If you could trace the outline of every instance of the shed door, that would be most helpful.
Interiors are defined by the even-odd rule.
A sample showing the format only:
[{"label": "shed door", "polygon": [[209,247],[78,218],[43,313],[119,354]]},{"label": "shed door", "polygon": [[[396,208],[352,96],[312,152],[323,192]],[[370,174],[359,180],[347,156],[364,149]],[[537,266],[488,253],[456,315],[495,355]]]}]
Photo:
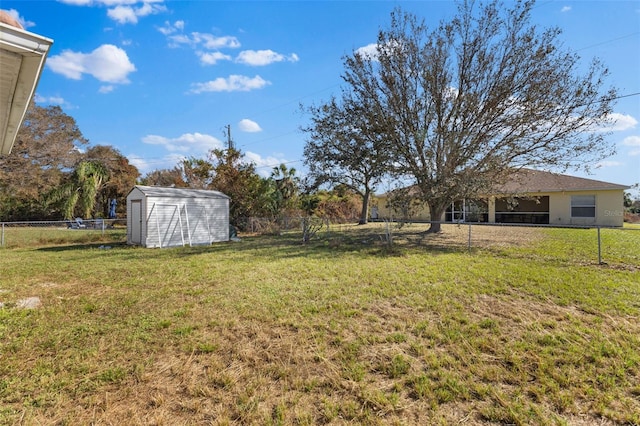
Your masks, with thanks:
[{"label": "shed door", "polygon": [[131,242],[134,244],[141,244],[142,237],[141,233],[142,229],[141,222],[142,224],[141,204],[141,200],[132,200],[131,205]]}]

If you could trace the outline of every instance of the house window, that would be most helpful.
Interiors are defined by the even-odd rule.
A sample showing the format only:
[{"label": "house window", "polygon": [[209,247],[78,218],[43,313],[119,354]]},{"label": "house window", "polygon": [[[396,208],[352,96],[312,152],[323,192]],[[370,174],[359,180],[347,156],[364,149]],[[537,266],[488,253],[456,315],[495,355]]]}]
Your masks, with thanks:
[{"label": "house window", "polygon": [[596,218],[596,206],[595,195],[575,195],[571,197],[571,216],[578,218]]}]

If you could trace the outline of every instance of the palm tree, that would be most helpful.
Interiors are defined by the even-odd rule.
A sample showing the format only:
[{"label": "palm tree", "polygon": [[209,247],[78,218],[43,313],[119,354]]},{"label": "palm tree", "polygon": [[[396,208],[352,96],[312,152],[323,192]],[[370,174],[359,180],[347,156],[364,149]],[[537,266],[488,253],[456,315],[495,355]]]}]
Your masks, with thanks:
[{"label": "palm tree", "polygon": [[277,197],[277,203],[278,210],[285,210],[292,207],[295,202],[298,192],[299,180],[295,175],[297,170],[293,167],[289,168],[283,163],[272,169],[271,178],[275,182]]},{"label": "palm tree", "polygon": [[94,209],[96,197],[103,182],[108,178],[109,174],[106,168],[102,163],[94,161],[82,161],[76,167],[67,183],[56,189],[49,195],[49,200],[54,202],[58,201],[62,201],[62,209],[65,219],[72,219],[79,202],[84,218],[91,217]]}]

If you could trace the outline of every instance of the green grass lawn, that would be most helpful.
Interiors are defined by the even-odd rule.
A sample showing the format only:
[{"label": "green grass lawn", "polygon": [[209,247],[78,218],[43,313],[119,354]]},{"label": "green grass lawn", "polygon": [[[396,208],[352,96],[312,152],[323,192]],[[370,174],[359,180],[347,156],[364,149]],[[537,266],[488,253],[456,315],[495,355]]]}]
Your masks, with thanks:
[{"label": "green grass lawn", "polygon": [[[479,227],[473,230],[473,248],[468,251],[466,227],[445,226],[442,235],[424,235],[422,224],[393,229],[394,246],[387,245],[381,224],[362,227],[337,227],[302,246],[299,234],[294,232],[276,236],[245,236],[242,242],[190,248],[148,249],[125,246],[123,230],[102,235],[62,230],[44,237],[23,237],[22,243],[1,249],[0,307],[0,424],[521,424],[640,424],[640,231],[602,229],[605,264],[598,264],[595,230]],[[43,303],[39,309],[18,309],[17,300],[37,295]]]}]

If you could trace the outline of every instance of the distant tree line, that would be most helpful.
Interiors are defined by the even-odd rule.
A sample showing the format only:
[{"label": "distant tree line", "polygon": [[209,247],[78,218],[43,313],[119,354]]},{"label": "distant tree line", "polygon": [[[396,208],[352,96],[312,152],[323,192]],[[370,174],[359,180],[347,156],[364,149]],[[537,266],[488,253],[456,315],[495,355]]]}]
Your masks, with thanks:
[{"label": "distant tree line", "polygon": [[242,152],[235,148],[211,150],[207,158],[192,158],[185,159],[173,168],[153,171],[140,180],[142,185],[157,186],[186,187],[221,191],[230,197],[230,223],[244,230],[250,217],[276,220],[287,217],[320,216],[342,221],[358,217],[362,205],[357,193],[346,186],[338,184],[329,189],[311,187],[301,180],[295,169],[284,164],[274,167],[268,177],[263,177],[257,173],[255,164],[247,160]]},{"label": "distant tree line", "polygon": [[[640,221],[640,194],[634,199],[630,192],[624,192],[624,205],[626,212],[629,216],[628,219],[635,221]],[[633,185],[633,188],[638,189],[640,186],[640,184]]]},{"label": "distant tree line", "polygon": [[356,218],[362,205],[357,194],[344,185],[337,184],[335,188],[310,190],[296,174],[296,170],[283,164],[273,168],[269,177],[262,177],[257,173],[255,164],[247,160],[241,151],[233,148],[211,150],[205,158],[192,157],[185,159],[172,168],[151,171],[144,176],[117,150],[110,146],[90,146],[74,119],[57,106],[44,107],[32,104],[28,110],[11,154],[0,158],[0,222],[17,221],[60,220],[80,217],[87,219],[108,217],[110,201],[115,199],[117,203],[117,217],[126,217],[126,197],[135,184],[217,190],[230,196],[230,221],[242,230],[249,217],[276,219],[288,216],[317,215],[339,220]]}]

